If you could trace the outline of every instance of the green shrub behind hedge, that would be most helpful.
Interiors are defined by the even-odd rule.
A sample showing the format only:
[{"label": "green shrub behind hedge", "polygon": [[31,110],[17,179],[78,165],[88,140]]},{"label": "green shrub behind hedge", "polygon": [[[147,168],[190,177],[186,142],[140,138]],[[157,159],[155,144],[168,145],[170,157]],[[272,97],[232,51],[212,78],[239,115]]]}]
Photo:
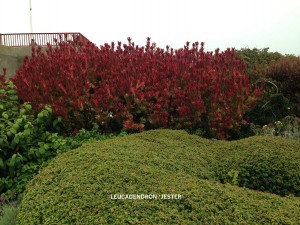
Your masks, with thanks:
[{"label": "green shrub behind hedge", "polygon": [[24,190],[26,184],[45,162],[56,155],[58,149],[64,148],[66,141],[56,133],[53,132],[58,128],[60,122],[59,118],[55,119],[52,114],[52,110],[50,107],[46,107],[37,114],[33,114],[31,105],[27,103],[21,104],[18,98],[15,85],[10,81],[2,81],[0,84],[0,195],[9,198],[14,198]]}]

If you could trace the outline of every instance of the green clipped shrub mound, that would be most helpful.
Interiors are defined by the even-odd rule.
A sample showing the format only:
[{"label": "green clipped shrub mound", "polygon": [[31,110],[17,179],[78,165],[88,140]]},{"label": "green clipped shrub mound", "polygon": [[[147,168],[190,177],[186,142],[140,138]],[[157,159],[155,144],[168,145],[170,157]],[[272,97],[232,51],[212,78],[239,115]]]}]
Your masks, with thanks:
[{"label": "green clipped shrub mound", "polygon": [[213,169],[218,179],[224,182],[234,183],[248,188],[273,193],[283,196],[292,195],[299,197],[300,195],[300,142],[296,140],[286,139],[279,137],[259,137],[255,136],[249,138],[236,141],[232,143],[228,142],[218,146],[215,159],[218,162],[215,169]]},{"label": "green clipped shrub mound", "polygon": [[[264,173],[264,167],[273,167],[265,164],[274,164],[274,173],[286,169],[296,166],[293,171],[282,180],[287,183],[299,184],[299,166],[296,162],[300,154],[299,142],[285,140],[277,138],[257,137],[234,142],[229,142],[204,139],[194,135],[190,135],[183,131],[159,130],[154,130],[98,142],[93,142],[58,156],[29,183],[18,208],[17,220],[18,224],[167,224],[296,224],[300,217],[299,207],[300,198],[291,196],[285,198],[275,194],[265,193],[233,185],[245,180],[247,176],[241,176],[248,167],[251,172],[251,165],[257,168],[254,164],[260,163],[262,170],[254,170],[257,174]],[[143,194],[156,195],[158,199],[115,199],[121,194]],[[227,175],[232,178],[228,183],[222,184],[219,180],[226,176],[221,172],[225,170]],[[164,194],[176,194],[177,199],[160,199]],[[247,168],[239,164],[244,160]]]}]

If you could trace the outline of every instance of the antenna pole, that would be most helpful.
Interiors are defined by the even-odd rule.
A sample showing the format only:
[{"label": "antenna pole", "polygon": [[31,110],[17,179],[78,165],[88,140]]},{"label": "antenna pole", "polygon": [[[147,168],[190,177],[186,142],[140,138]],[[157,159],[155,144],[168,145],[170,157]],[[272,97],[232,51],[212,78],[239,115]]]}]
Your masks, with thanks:
[{"label": "antenna pole", "polygon": [[32,19],[32,7],[31,0],[29,0],[30,15],[30,33],[33,33]]}]

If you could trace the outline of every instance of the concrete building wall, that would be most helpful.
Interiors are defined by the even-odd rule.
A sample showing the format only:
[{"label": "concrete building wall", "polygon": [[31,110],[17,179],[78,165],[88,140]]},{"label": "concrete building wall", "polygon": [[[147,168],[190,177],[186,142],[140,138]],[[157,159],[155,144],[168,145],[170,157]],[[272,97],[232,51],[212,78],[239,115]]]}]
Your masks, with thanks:
[{"label": "concrete building wall", "polygon": [[30,56],[31,54],[31,47],[14,47],[0,46],[0,65],[1,75],[2,73],[2,68],[4,67],[7,69],[6,74],[6,78],[8,79],[14,76],[17,69],[22,65],[24,56],[26,55]]}]

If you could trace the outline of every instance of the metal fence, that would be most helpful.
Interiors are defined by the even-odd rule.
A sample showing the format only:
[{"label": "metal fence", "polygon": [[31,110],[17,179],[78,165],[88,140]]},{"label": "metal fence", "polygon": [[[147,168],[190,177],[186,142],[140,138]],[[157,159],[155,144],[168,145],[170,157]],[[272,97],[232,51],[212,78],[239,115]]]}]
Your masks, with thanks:
[{"label": "metal fence", "polygon": [[87,41],[89,40],[80,33],[17,33],[14,34],[0,34],[0,46],[7,46],[14,47],[29,46],[34,45],[45,46],[49,43],[51,45],[56,45],[56,41],[54,40],[61,41],[75,41],[73,40],[78,39],[81,41]]}]

